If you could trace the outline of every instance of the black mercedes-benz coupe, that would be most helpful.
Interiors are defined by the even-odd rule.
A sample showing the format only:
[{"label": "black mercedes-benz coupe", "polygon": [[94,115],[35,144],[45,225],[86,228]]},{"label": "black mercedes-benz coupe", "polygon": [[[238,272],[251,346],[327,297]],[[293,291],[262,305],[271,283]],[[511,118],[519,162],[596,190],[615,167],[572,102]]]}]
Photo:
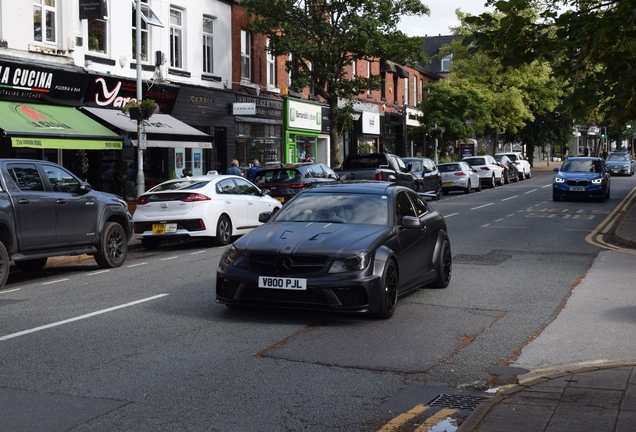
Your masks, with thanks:
[{"label": "black mercedes-benz coupe", "polygon": [[443,288],[449,286],[452,270],[452,260],[450,242],[444,217],[415,192],[407,188],[386,182],[348,182],[317,185],[297,195],[278,212],[260,214],[264,224],[239,239],[224,252],[217,271],[216,288],[216,301],[229,306],[253,306],[368,313],[382,319],[390,318],[394,314],[399,296],[420,287]]}]

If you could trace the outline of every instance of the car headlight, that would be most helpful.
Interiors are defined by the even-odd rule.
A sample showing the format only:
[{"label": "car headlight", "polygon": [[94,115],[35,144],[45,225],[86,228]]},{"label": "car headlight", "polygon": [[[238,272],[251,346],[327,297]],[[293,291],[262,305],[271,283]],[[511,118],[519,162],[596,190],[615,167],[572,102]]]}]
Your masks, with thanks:
[{"label": "car headlight", "polygon": [[554,180],[555,183],[562,183],[566,181],[563,178],[555,177]]},{"label": "car headlight", "polygon": [[591,180],[591,183],[594,184],[600,184],[604,181],[603,180],[602,178],[599,178]]},{"label": "car headlight", "polygon": [[368,265],[370,261],[371,257],[371,252],[364,250],[366,251],[361,251],[355,254],[339,260],[334,261],[328,273],[337,273],[351,271],[360,271],[365,269]]},{"label": "car headlight", "polygon": [[244,268],[245,266],[245,260],[243,255],[238,252],[234,245],[231,245],[224,253],[221,259],[221,262],[228,266],[232,266]]}]

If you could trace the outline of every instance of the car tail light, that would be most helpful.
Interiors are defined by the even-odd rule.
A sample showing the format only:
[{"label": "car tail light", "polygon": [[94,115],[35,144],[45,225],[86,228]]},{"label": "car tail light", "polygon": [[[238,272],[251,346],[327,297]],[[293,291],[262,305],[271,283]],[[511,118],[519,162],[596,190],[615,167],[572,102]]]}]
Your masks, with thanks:
[{"label": "car tail light", "polygon": [[482,167],[479,169],[488,171],[491,169],[488,167]]},{"label": "car tail light", "polygon": [[381,171],[377,170],[376,169],[375,176],[375,180],[380,181],[382,181],[383,180],[382,173]]},{"label": "car tail light", "polygon": [[148,200],[147,196],[143,196],[142,194],[137,200],[137,205],[143,205],[148,204]]},{"label": "car tail light", "polygon": [[288,186],[293,189],[298,189],[307,187],[311,185],[313,183],[292,183],[294,184],[289,184]]},{"label": "car tail light", "polygon": [[457,176],[465,176],[466,174],[462,171],[457,171],[459,172],[455,172],[454,175]]},{"label": "car tail light", "polygon": [[210,198],[202,194],[197,193],[193,193],[191,194],[190,194],[186,197],[182,198],[181,201],[186,202],[193,202],[210,200]]}]

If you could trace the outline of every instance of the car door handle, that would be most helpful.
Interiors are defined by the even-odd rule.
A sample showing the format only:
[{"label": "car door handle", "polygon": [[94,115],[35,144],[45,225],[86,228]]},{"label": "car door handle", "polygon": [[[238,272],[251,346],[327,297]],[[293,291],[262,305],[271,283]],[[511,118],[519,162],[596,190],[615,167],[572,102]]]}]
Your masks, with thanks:
[{"label": "car door handle", "polygon": [[30,204],[30,200],[24,199],[19,199],[18,203],[21,204]]},{"label": "car door handle", "polygon": [[254,205],[254,203],[252,202],[248,202],[248,205]]},{"label": "car door handle", "polygon": [[62,199],[59,199],[55,201],[57,202],[55,203],[60,204],[67,204],[67,201]]}]

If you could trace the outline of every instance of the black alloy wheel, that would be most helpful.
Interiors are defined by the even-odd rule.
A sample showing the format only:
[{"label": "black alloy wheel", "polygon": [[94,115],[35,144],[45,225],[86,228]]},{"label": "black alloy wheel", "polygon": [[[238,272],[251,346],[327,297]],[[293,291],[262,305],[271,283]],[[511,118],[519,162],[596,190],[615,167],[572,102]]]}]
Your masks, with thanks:
[{"label": "black alloy wheel", "polygon": [[113,268],[120,267],[126,260],[128,249],[128,238],[122,226],[115,222],[106,222],[103,234],[101,238],[100,252],[95,254],[94,258],[100,268]]},{"label": "black alloy wheel", "polygon": [[222,246],[228,245],[231,242],[232,226],[231,222],[228,216],[224,215],[221,215],[218,220],[215,241],[216,244]]},{"label": "black alloy wheel", "polygon": [[388,260],[383,273],[381,284],[380,303],[380,307],[376,315],[379,319],[388,319],[392,317],[396,309],[398,298],[398,289],[399,285],[398,280],[398,272],[393,260]]},{"label": "black alloy wheel", "polygon": [[426,286],[430,288],[446,288],[450,283],[452,272],[452,257],[450,243],[448,239],[445,239],[440,250],[437,266],[437,278],[431,283]]},{"label": "black alloy wheel", "polygon": [[8,278],[10,269],[10,261],[8,253],[4,244],[0,241],[0,290],[4,286]]}]

